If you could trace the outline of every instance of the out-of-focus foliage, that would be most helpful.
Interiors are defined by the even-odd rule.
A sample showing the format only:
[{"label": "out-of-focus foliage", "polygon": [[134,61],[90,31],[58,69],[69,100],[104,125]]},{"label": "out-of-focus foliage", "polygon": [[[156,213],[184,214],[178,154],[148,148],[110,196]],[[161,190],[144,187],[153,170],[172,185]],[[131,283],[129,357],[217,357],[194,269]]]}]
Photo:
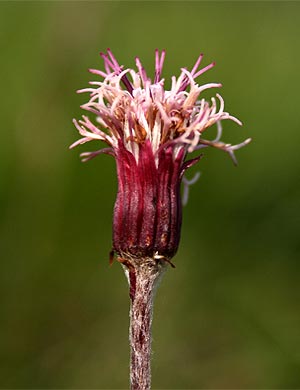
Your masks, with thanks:
[{"label": "out-of-focus foliage", "polygon": [[111,247],[111,219],[116,190],[115,166],[112,157],[101,156],[87,164],[80,163],[78,154],[98,145],[87,145],[71,152],[66,149],[78,136],[70,120],[81,115],[80,104],[85,102],[86,96],[75,94],[75,90],[86,86],[93,77],[85,71],[90,67],[103,67],[98,52],[110,47],[121,63],[134,67],[134,56],[139,55],[147,69],[153,69],[154,48],[167,48],[167,55],[164,75],[167,79],[182,66],[191,67],[200,52],[205,52],[204,65],[216,60],[217,66],[198,81],[222,82],[226,109],[245,123],[243,129],[230,122],[224,123],[224,140],[234,144],[253,136],[253,144],[237,152],[240,165],[235,169],[228,156],[217,150],[209,150],[193,172],[200,170],[203,176],[191,190],[189,202],[184,211],[181,247],[174,261],[177,267],[169,270],[157,294],[154,321],[153,387],[171,389],[300,388],[299,243],[300,188],[299,183],[300,141],[299,90],[300,78],[300,4],[296,2],[210,2],[0,2],[1,133],[0,152],[0,297],[0,388],[124,388],[128,386],[128,294],[126,282],[119,264],[108,267],[108,253]]}]

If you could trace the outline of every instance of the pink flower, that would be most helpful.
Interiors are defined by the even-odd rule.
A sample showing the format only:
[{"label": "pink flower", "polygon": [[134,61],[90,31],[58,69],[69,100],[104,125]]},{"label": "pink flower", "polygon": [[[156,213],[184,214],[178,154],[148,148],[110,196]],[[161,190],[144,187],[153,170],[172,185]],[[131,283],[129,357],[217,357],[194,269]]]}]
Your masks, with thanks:
[{"label": "pink flower", "polygon": [[[205,89],[221,87],[219,83],[211,83],[200,86],[194,80],[215,65],[213,63],[199,70],[198,69],[204,55],[200,55],[191,71],[182,68],[178,78],[173,76],[170,90],[164,90],[164,80],[161,76],[166,51],[155,51],[155,74],[153,82],[148,76],[139,59],[136,58],[137,71],[122,68],[108,48],[107,54],[101,53],[106,71],[90,69],[91,73],[101,76],[104,80],[90,83],[91,87],[77,91],[90,93],[90,100],[81,107],[97,116],[94,124],[86,115],[79,121],[74,120],[75,125],[82,137],[70,146],[72,147],[94,140],[102,141],[109,146],[96,151],[81,154],[83,161],[87,161],[102,153],[110,154],[116,158],[118,182],[118,192],[114,210],[113,235],[113,249],[119,257],[125,258],[130,256],[172,259],[177,250],[180,237],[182,206],[180,191],[180,185],[183,178],[186,185],[190,183],[183,177],[186,170],[200,160],[200,156],[187,161],[188,153],[206,147],[213,147],[221,149],[228,153],[236,163],[234,151],[249,143],[250,139],[234,146],[220,142],[222,130],[220,124],[222,120],[229,119],[241,125],[239,120],[224,110],[224,101],[218,93],[209,103],[200,96]],[[204,133],[215,123],[218,127],[218,136],[213,142],[203,138]]]}]

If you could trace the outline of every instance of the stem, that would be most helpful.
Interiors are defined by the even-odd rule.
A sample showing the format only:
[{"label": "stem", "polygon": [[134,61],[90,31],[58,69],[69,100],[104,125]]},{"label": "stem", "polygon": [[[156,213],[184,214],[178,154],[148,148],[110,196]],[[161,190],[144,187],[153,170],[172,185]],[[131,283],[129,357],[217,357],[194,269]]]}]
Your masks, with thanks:
[{"label": "stem", "polygon": [[131,303],[130,310],[130,325],[129,334],[131,354],[130,361],[130,386],[131,390],[149,390],[151,386],[151,329],[153,309],[153,302],[156,289],[163,274],[166,268],[166,263],[152,258],[132,258],[123,261],[124,269],[129,282]]}]

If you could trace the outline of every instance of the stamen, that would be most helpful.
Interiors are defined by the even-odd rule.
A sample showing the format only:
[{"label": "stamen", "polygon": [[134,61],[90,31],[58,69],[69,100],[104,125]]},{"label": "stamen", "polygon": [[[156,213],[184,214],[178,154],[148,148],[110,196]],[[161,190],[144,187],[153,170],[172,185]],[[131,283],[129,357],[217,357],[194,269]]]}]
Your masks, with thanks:
[{"label": "stamen", "polygon": [[218,142],[221,138],[223,129],[222,128],[221,120],[216,123],[217,125],[217,135],[215,139],[214,138],[213,142]]},{"label": "stamen", "polygon": [[199,66],[201,62],[204,55],[205,54],[201,53],[198,58],[191,72],[190,72],[193,76]]},{"label": "stamen", "polygon": [[112,73],[115,69],[114,64],[110,61],[108,57],[105,53],[101,52],[100,55],[103,58],[104,62],[105,69],[107,74],[108,74]]},{"label": "stamen", "polygon": [[216,96],[219,100],[220,102],[220,106],[219,113],[223,113],[224,111],[224,100],[221,95],[217,93]]},{"label": "stamen", "polygon": [[142,64],[139,58],[137,56],[136,59],[136,65],[138,69],[140,77],[144,86],[145,87],[147,80],[148,80],[146,72],[142,65]]},{"label": "stamen", "polygon": [[90,152],[85,152],[80,154],[81,161],[84,162],[90,161],[92,159],[101,154],[108,154],[114,156],[115,154],[112,148],[105,148],[96,151]]},{"label": "stamen", "polygon": [[[96,139],[106,142],[116,150],[121,142],[138,162],[140,147],[146,139],[150,141],[157,166],[161,149],[169,147],[174,148],[174,158],[177,148],[183,148],[188,153],[201,148],[212,147],[220,149],[228,153],[236,165],[234,151],[250,143],[249,139],[238,145],[227,144],[220,142],[222,131],[221,120],[231,120],[242,126],[242,124],[237,118],[224,111],[224,100],[219,94],[211,98],[211,104],[204,99],[199,99],[199,95],[206,89],[222,87],[221,83],[210,83],[200,86],[196,83],[195,79],[214,66],[214,62],[198,70],[203,58],[202,52],[198,57],[191,71],[182,68],[179,77],[171,77],[171,90],[164,90],[163,81],[161,75],[166,53],[165,50],[155,50],[155,72],[153,85],[149,78],[139,58],[135,57],[137,70],[123,68],[108,48],[106,53],[99,53],[104,61],[105,71],[90,69],[90,72],[104,78],[104,81],[93,81],[89,84],[94,87],[79,89],[78,93],[89,93],[90,97],[88,102],[80,107],[94,114],[99,125],[95,126],[85,115],[79,122],[74,122],[77,129],[83,138],[75,142],[71,147]],[[202,134],[215,123],[217,127],[217,134],[215,139],[211,141],[202,139]],[[98,153],[90,152],[93,154],[84,155],[88,160]],[[100,129],[108,130],[108,134]],[[125,89],[120,83],[124,83]]]},{"label": "stamen", "polygon": [[200,76],[200,75],[204,73],[215,66],[215,62],[212,62],[212,63],[208,65],[204,68],[203,68],[200,70],[195,74],[193,76],[195,79]]},{"label": "stamen", "polygon": [[107,52],[117,72],[118,67],[119,69],[120,67],[120,66],[118,62],[114,56],[109,48],[107,48]]},{"label": "stamen", "polygon": [[[107,49],[108,55],[101,52],[100,55],[104,60],[104,62],[105,68],[108,74],[113,73],[110,71],[116,72],[116,74],[120,74],[122,72],[123,68],[124,67],[120,66],[116,59],[113,55],[110,49]],[[125,87],[129,92],[131,95],[133,90],[133,89],[132,85],[128,79],[126,75],[125,75],[123,76],[122,77],[122,81]],[[110,58],[107,57],[109,56]]]},{"label": "stamen", "polygon": [[183,186],[182,203],[184,207],[187,204],[189,195],[189,187],[194,184],[198,181],[201,175],[201,173],[200,172],[196,172],[192,179],[188,180],[185,175],[183,176],[182,180],[184,187]]},{"label": "stamen", "polygon": [[93,74],[99,75],[105,78],[109,75],[108,74],[100,70],[94,69],[89,69],[89,72]]},{"label": "stamen", "polygon": [[[191,72],[189,73],[191,74],[193,79],[195,79],[208,70],[215,66],[215,62],[214,62],[203,68],[196,73],[194,75],[194,73],[199,65],[203,57],[204,56],[200,54]],[[182,91],[186,89],[189,83],[187,78],[186,76],[183,80],[179,90]]]},{"label": "stamen", "polygon": [[154,84],[159,82],[160,80],[161,75],[165,58],[166,51],[164,50],[162,50],[161,55],[161,57],[159,57],[159,51],[157,48],[155,51],[155,73]]},{"label": "stamen", "polygon": [[249,138],[247,139],[241,143],[236,145],[231,146],[231,150],[235,150],[234,151],[239,149],[249,144],[252,140],[253,139]]}]

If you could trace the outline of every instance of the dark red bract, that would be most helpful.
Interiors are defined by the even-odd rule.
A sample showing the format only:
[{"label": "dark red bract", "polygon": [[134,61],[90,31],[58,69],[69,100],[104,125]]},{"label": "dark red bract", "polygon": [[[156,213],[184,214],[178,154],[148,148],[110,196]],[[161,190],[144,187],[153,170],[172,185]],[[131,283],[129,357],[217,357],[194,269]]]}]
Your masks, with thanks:
[{"label": "dark red bract", "polygon": [[113,248],[119,255],[128,254],[135,256],[148,256],[152,257],[156,254],[169,258],[173,257],[177,250],[180,238],[180,232],[182,217],[182,207],[180,193],[180,185],[185,166],[183,162],[185,157],[184,149],[180,150],[177,156],[173,159],[173,148],[169,146],[161,149],[158,155],[158,166],[156,167],[155,161],[150,142],[146,141],[143,145],[139,145],[139,157],[137,162],[131,153],[120,144],[116,156],[118,180],[118,192],[114,210],[113,233]]}]

